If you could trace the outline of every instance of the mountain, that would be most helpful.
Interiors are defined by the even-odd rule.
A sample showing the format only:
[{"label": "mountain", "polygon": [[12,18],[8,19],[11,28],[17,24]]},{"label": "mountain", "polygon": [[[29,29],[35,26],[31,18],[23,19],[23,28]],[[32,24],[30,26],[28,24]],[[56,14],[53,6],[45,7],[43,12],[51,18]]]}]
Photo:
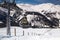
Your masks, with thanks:
[{"label": "mountain", "polygon": [[16,5],[24,10],[28,11],[30,11],[28,10],[33,11],[31,10],[41,12],[43,10],[47,11],[48,13],[48,11],[53,12],[57,12],[55,11],[60,12],[60,5],[55,5],[51,3],[44,3],[42,4],[35,5],[27,4],[18,4]]},{"label": "mountain", "polygon": [[35,5],[27,4],[17,4],[17,6],[26,11],[33,11],[38,12],[44,15],[44,13],[58,13],[56,17],[58,17],[59,16],[59,19],[60,17],[59,14],[60,15],[60,5],[56,5],[51,3],[44,3],[42,4]]},{"label": "mountain", "polygon": [[[10,16],[13,18],[13,21],[12,22],[17,22],[18,23],[20,22],[20,19],[22,15],[20,15],[24,13],[26,14],[26,11],[29,14],[29,13],[32,14],[35,13],[35,14],[39,14],[40,15],[40,17],[43,17],[41,18],[43,24],[52,25],[52,24],[55,25],[56,24],[58,25],[58,21],[56,21],[56,20],[58,20],[58,18],[60,18],[60,17],[55,16],[56,14],[60,13],[60,6],[59,5],[55,5],[50,3],[46,3],[47,4],[31,5],[31,4],[16,4],[16,5],[13,5],[12,4],[10,5]],[[0,9],[2,12],[5,12],[7,14],[8,13],[8,5],[7,4],[0,5]],[[30,19],[29,18],[31,18],[32,21],[34,19],[34,16],[33,15],[30,15],[31,16],[27,15],[28,17],[27,17],[28,18],[27,21],[30,21]],[[43,15],[41,16],[41,15]],[[53,19],[53,18],[55,18]],[[55,19],[57,19],[55,20]],[[53,21],[55,21],[53,22]],[[13,23],[13,24],[15,24]],[[53,23],[51,24],[51,23]],[[56,8],[55,7],[56,7]],[[1,14],[1,13],[0,14]],[[52,14],[51,14],[52,13]],[[55,15],[54,15],[55,14]],[[23,16],[24,17],[24,16]],[[43,19],[43,20],[42,19]],[[40,21],[41,22],[41,21]]]},{"label": "mountain", "polygon": [[[52,26],[53,24],[57,24],[58,25],[59,22],[58,19],[60,19],[60,5],[56,5],[51,3],[44,3],[44,4],[39,4],[39,5],[31,5],[31,4],[17,4],[17,6],[24,10],[22,10],[28,12],[29,11],[29,14],[30,12],[38,12],[41,14],[40,16],[43,15],[42,17],[43,17],[43,20],[42,21],[43,21],[43,23],[46,22],[47,24],[49,24],[49,25],[51,24]],[[43,16],[45,16],[44,18]],[[37,13],[36,14],[37,14]],[[29,17],[29,16],[28,16]],[[34,17],[33,18],[34,18]],[[29,19],[29,18],[28,19]]]}]

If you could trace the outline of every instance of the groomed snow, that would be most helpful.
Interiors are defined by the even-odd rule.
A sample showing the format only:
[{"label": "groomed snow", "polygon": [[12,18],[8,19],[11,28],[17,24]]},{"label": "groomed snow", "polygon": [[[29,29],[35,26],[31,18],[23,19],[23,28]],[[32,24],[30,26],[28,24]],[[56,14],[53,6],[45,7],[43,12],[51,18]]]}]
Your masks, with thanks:
[{"label": "groomed snow", "polygon": [[[36,29],[30,28],[24,29],[20,27],[11,27],[11,37],[8,37],[7,34],[7,28],[0,28],[0,40],[49,40],[47,39],[52,40],[59,40],[60,38],[60,29],[59,28],[55,29],[47,29],[41,28],[43,29],[34,28]],[[15,36],[14,32],[15,33],[14,29],[16,29],[16,36]],[[24,33],[24,34],[23,35],[23,33]]]}]

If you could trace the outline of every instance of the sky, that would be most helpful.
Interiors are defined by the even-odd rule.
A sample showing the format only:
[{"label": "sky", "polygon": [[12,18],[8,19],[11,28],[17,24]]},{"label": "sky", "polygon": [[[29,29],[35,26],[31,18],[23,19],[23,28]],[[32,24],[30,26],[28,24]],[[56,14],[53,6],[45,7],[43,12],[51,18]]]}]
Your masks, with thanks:
[{"label": "sky", "polygon": [[[37,4],[48,3],[59,4],[60,6],[60,0],[16,0],[14,1],[18,4],[19,3],[24,3],[33,4]],[[4,1],[2,0],[0,0],[0,1]],[[11,0],[10,0],[11,2],[13,1]],[[5,0],[7,1],[9,0]]]},{"label": "sky", "polygon": [[59,4],[60,6],[60,0],[15,0],[17,4],[18,3],[24,3],[33,4],[37,4],[48,3]]}]

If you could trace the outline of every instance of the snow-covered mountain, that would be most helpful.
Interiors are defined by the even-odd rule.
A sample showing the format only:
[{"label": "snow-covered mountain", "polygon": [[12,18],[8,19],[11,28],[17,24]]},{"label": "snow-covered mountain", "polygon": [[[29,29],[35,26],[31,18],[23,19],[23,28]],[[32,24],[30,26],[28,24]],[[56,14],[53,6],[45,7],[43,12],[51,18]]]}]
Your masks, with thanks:
[{"label": "snow-covered mountain", "polygon": [[[31,5],[31,4],[17,4],[17,6],[15,5],[14,7],[12,4],[10,8],[11,10],[10,10],[10,16],[14,17],[15,16],[16,18],[14,18],[13,20],[19,21],[20,18],[21,18],[21,15],[19,15],[25,13],[29,11],[29,13],[31,12],[31,13],[39,14],[40,13],[40,16],[42,15],[43,19],[45,18],[46,20],[45,21],[43,20],[43,24],[46,20],[52,21],[52,19],[53,17],[57,19],[60,18],[60,16],[58,15],[58,13],[60,13],[60,5],[55,5],[50,3],[40,4],[39,5]],[[29,22],[31,22],[31,20],[33,20],[36,17],[32,15],[29,16],[29,14],[27,15],[28,16],[27,19]],[[9,11],[7,11],[8,9],[7,9],[7,5],[6,8],[2,8],[2,7],[0,7],[0,10],[5,11],[7,13]],[[44,14],[44,13],[47,13],[48,14],[48,13],[55,13],[52,15],[51,16],[49,15],[50,17],[47,16],[47,15]],[[55,16],[57,14],[57,16]],[[51,24],[48,22],[49,24]],[[22,11],[21,11],[22,8]],[[31,18],[29,19],[29,18]],[[30,19],[32,19],[30,20]],[[36,12],[36,13],[35,13]],[[15,14],[15,15],[14,14]],[[54,14],[55,14],[55,15]],[[14,15],[14,16],[13,15]],[[59,16],[59,17],[58,17]]]},{"label": "snow-covered mountain", "polygon": [[[45,3],[36,5],[28,4],[17,4],[17,6],[25,11],[33,11],[38,12],[42,14],[47,13],[60,13],[60,5],[55,5],[51,3]],[[19,9],[16,9],[12,7],[11,9],[13,10],[9,11],[12,13],[9,15],[13,16],[13,14]],[[7,10],[9,10],[1,7],[0,6],[0,10],[5,11],[7,14]],[[59,16],[58,14],[57,16]]]},{"label": "snow-covered mountain", "polygon": [[[40,12],[41,14],[48,13],[60,13],[60,5],[55,5],[51,3],[45,3],[36,5],[26,4],[17,4],[18,7],[26,11],[31,11]],[[11,16],[15,13],[18,9],[17,10],[14,6],[10,8],[12,9],[11,12]],[[0,10],[5,11],[7,14],[7,10],[9,10],[1,7],[0,6]]]},{"label": "snow-covered mountain", "polygon": [[[36,5],[26,4],[17,4],[17,6],[26,11],[33,11],[38,12],[44,15],[44,13],[55,13],[57,18],[60,19],[60,5],[56,5],[51,3],[45,3]],[[59,17],[58,18],[58,16],[59,16]]]},{"label": "snow-covered mountain", "polygon": [[45,3],[36,5],[26,4],[18,4],[16,5],[24,10],[29,11],[33,11],[31,10],[41,12],[43,10],[53,12],[58,11],[56,12],[60,12],[60,5],[55,5],[51,3]]}]

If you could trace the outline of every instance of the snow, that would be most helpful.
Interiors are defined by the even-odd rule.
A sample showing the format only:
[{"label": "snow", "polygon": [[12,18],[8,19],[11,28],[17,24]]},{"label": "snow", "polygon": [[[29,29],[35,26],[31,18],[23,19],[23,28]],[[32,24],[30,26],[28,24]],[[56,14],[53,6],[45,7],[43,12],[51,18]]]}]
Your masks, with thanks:
[{"label": "snow", "polygon": [[33,6],[29,4],[23,4],[25,5],[22,4],[18,4],[16,5],[22,9],[28,11],[26,10],[30,11],[34,11],[31,7]]},{"label": "snow", "polygon": [[45,3],[36,5],[26,4],[18,4],[16,5],[24,10],[31,11],[35,11],[42,12],[40,11],[44,10],[48,12],[49,11],[56,12],[56,11],[60,12],[60,5],[55,5],[51,3]]},{"label": "snow", "polygon": [[[25,11],[33,11],[38,12],[44,15],[45,11],[47,14],[49,12],[50,13],[60,13],[60,5],[56,5],[51,3],[45,3],[36,5],[26,4],[18,4],[16,5]],[[10,12],[10,16],[11,16],[15,15],[13,14],[16,13],[16,10],[12,9]],[[0,7],[0,11],[1,10],[5,12],[8,13],[8,9]],[[58,19],[60,19],[60,16],[59,14],[57,16]],[[42,13],[42,11],[43,11],[43,12]],[[58,16],[59,16],[59,17],[58,17]]]},{"label": "snow", "polygon": [[3,23],[1,20],[0,23]]},{"label": "snow", "polygon": [[27,20],[29,23],[33,20],[31,19],[34,19],[34,15],[27,15]]},{"label": "snow", "polygon": [[[32,40],[30,39],[35,40],[49,40],[47,39],[52,40],[54,39],[55,40],[60,40],[60,29],[59,28],[55,29],[48,29],[40,28],[42,29],[34,28],[36,29],[30,28],[24,29],[20,27],[11,27],[11,36],[9,38],[7,35],[7,28],[0,28],[0,40]],[[15,37],[15,33],[14,29],[16,29],[16,35]]]},{"label": "snow", "polygon": [[11,16],[15,15],[13,14],[16,13],[16,10],[12,9],[10,12],[10,16]]},{"label": "snow", "polygon": [[8,13],[8,9],[0,7],[0,10],[4,12]]},{"label": "snow", "polygon": [[[11,27],[11,36],[10,37],[7,35],[7,28],[5,27],[5,28],[0,28],[0,40],[60,40],[60,28],[56,28],[56,29],[50,29],[48,28],[48,29],[45,28],[45,29],[44,28],[35,28],[34,30],[33,28],[27,28],[27,29],[24,29],[20,27]],[[36,11],[36,12],[39,12],[43,14],[44,12],[59,12],[60,13],[60,5],[55,5],[50,3],[46,3],[47,4],[31,5],[31,4],[17,4],[17,6],[18,6],[24,10],[26,11]],[[34,17],[32,15],[29,15],[27,16],[29,18],[28,21],[31,21],[31,18],[33,19]],[[0,7],[0,10],[1,10],[7,13],[7,9]],[[13,14],[15,13],[16,10],[10,11],[12,13],[10,15],[13,16]],[[16,32],[16,36],[15,36],[15,32]],[[44,12],[42,12],[44,10]],[[15,29],[17,30],[15,31]],[[30,18],[30,17],[32,17]],[[4,9],[5,9],[5,10]],[[57,15],[58,16],[58,15]]]},{"label": "snow", "polygon": [[[18,7],[22,8],[24,11],[35,11],[35,12],[38,12],[44,15],[44,13],[56,13],[56,18],[60,19],[60,15],[59,14],[60,14],[60,5],[56,5],[51,3],[43,3],[43,4],[38,4],[38,5],[31,5],[31,4],[17,4]],[[45,16],[47,16],[45,15]],[[59,17],[58,17],[59,16]]]}]

